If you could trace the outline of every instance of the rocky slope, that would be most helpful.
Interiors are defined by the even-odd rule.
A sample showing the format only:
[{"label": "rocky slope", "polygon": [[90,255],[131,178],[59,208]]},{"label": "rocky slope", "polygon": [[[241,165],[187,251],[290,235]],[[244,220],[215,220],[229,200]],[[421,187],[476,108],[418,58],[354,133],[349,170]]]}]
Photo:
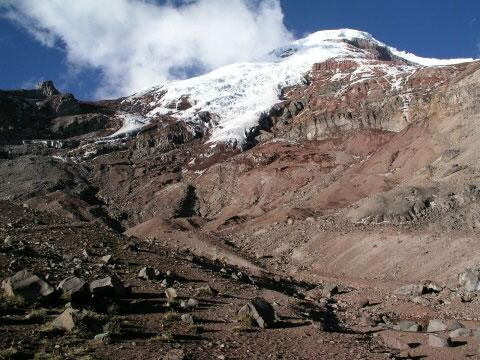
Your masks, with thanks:
[{"label": "rocky slope", "polygon": [[[273,52],[253,63],[234,64],[199,77],[171,83],[114,101],[79,102],[70,94],[62,94],[48,81],[35,90],[0,91],[0,193],[5,241],[0,258],[0,277],[6,278],[23,269],[34,271],[56,285],[71,272],[88,282],[116,274],[133,285],[132,291],[101,299],[106,308],[95,308],[95,290],[76,308],[104,314],[115,303],[122,328],[107,345],[63,333],[55,335],[61,350],[42,340],[46,335],[22,317],[31,311],[31,304],[5,302],[2,315],[3,347],[22,341],[22,331],[35,331],[21,359],[40,351],[74,359],[80,345],[95,352],[84,357],[157,358],[177,350],[192,358],[313,358],[321,356],[344,358],[422,357],[453,359],[477,355],[478,300],[476,296],[477,272],[469,272],[459,284],[457,275],[480,264],[475,248],[480,226],[479,142],[480,116],[480,61],[422,59],[392,48],[359,31],[341,30],[316,33]],[[280,315],[273,329],[257,331],[249,327],[234,330],[238,309],[257,295],[268,300]],[[176,318],[191,312],[200,317],[201,337],[179,321],[167,325],[163,314],[171,306]],[[145,282],[135,278],[142,266],[179,274],[175,282],[153,276]],[[220,295],[200,297],[194,293],[196,279],[217,285]],[[434,323],[441,338],[419,332],[435,319],[462,322],[456,329]],[[174,288],[184,300],[201,301],[189,311],[164,288]],[[51,319],[65,303],[58,299],[42,304]],[[132,238],[143,251],[130,252],[128,245]],[[105,255],[113,255],[114,261],[97,267]],[[392,295],[399,286],[411,283],[415,285]],[[462,339],[444,342],[446,335],[454,338],[462,331]],[[146,331],[132,331],[131,324]],[[284,343],[271,339],[288,338]]]}]

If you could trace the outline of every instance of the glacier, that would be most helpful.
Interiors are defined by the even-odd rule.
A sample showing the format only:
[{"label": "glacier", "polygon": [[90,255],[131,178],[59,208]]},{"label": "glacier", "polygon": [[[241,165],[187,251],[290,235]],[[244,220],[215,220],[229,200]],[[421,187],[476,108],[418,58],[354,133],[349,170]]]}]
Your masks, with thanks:
[{"label": "glacier", "polygon": [[[203,112],[208,112],[216,117],[210,125],[208,142],[212,147],[222,142],[241,149],[245,147],[249,132],[257,126],[261,115],[277,103],[282,89],[289,86],[300,84],[304,81],[306,73],[311,70],[313,65],[331,59],[347,59],[355,61],[360,65],[358,71],[358,82],[367,79],[372,70],[367,59],[367,52],[350,46],[345,40],[363,39],[387,48],[395,55],[413,63],[396,69],[386,69],[391,76],[392,86],[396,86],[396,76],[399,71],[413,71],[420,66],[439,66],[470,61],[475,59],[458,59],[444,60],[423,58],[387,46],[368,33],[351,29],[318,31],[275,50],[251,62],[237,63],[221,67],[206,74],[188,79],[169,82],[133,95],[125,99],[124,102],[134,105],[148,98],[150,102],[144,106],[143,116],[148,119],[163,115],[168,115],[194,127],[203,122],[198,115]],[[178,110],[174,105],[187,98],[192,107]]]}]

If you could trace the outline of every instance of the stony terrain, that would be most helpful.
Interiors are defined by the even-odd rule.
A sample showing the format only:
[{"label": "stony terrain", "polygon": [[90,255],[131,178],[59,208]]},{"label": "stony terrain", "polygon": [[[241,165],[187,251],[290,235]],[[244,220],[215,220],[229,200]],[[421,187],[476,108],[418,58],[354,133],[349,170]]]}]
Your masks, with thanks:
[{"label": "stony terrain", "polygon": [[166,93],[152,92],[112,101],[80,102],[72,94],[62,94],[48,81],[34,90],[0,91],[0,278],[4,280],[0,294],[0,359],[366,359],[421,358],[444,359],[480,358],[480,266],[480,257],[476,249],[480,230],[479,135],[480,123],[480,62],[472,62],[445,66],[419,66],[399,57],[376,43],[363,39],[346,41],[349,51],[363,54],[362,63],[347,58],[331,59],[314,65],[300,84],[283,88],[278,103],[262,115],[256,126],[245,133],[245,145],[209,142],[218,115],[199,109],[195,124],[178,120],[191,106],[188,93],[166,107],[169,111],[145,118]]}]

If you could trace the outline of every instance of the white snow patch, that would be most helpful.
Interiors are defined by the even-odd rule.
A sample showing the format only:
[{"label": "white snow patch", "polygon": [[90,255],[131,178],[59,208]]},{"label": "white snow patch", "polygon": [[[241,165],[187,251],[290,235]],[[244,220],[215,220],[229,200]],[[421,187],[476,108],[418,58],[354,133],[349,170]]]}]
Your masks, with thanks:
[{"label": "white snow patch", "polygon": [[426,58],[417,56],[413,54],[404,51],[400,51],[392,47],[388,47],[391,52],[395,55],[400,57],[408,61],[424,66],[441,66],[450,65],[468,62],[476,61],[475,59],[471,58],[446,59]]},{"label": "white snow patch", "polygon": [[150,123],[150,119],[137,115],[125,113],[124,114],[116,115],[121,118],[123,122],[123,124],[121,128],[113,134],[107,137],[106,139],[113,139],[131,136],[137,133],[144,127]]}]

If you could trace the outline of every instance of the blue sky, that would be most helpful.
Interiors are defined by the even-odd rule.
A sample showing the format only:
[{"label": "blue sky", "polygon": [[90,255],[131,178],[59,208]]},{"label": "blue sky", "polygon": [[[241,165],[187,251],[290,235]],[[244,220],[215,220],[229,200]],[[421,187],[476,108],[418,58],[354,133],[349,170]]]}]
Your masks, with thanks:
[{"label": "blue sky", "polygon": [[[480,31],[480,0],[404,0],[400,1],[388,0],[282,0],[281,4],[285,18],[284,23],[287,29],[297,37],[301,37],[307,33],[323,29],[352,28],[367,31],[376,38],[392,46],[426,57],[448,58],[479,57]],[[66,54],[60,43],[53,48],[44,46],[19,26],[4,18],[0,18],[0,89],[27,87],[33,87],[36,82],[43,79],[52,79],[62,90],[72,92],[81,99],[93,99],[95,91],[103,80],[101,70],[88,66],[80,69],[67,65]]]}]

